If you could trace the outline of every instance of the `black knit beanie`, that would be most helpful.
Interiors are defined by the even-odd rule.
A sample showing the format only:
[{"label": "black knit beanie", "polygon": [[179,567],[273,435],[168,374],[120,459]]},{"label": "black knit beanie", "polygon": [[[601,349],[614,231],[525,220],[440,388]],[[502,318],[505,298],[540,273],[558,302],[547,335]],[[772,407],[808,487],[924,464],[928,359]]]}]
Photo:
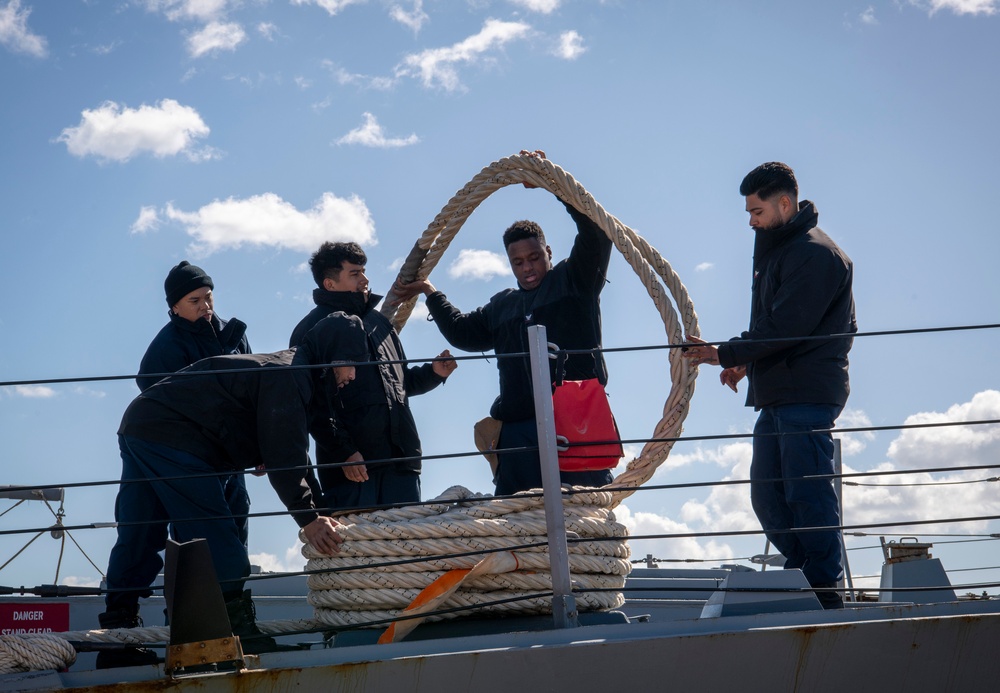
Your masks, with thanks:
[{"label": "black knit beanie", "polygon": [[172,307],[185,296],[189,293],[202,287],[215,288],[212,279],[201,268],[191,264],[186,260],[181,262],[170,270],[164,283],[167,306]]}]

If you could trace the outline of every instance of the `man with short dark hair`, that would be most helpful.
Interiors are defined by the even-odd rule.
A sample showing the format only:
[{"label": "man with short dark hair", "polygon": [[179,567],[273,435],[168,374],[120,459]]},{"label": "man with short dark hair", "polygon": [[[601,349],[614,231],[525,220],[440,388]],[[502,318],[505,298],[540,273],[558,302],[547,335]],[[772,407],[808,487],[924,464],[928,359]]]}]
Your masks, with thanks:
[{"label": "man with short dark hair", "polygon": [[[517,286],[494,295],[486,305],[464,314],[427,280],[395,284],[394,291],[400,302],[423,292],[427,306],[442,335],[453,347],[474,352],[493,350],[497,355],[528,352],[527,329],[530,325],[545,325],[548,340],[566,351],[601,348],[600,294],[605,283],[613,243],[596,223],[569,204],[564,205],[578,228],[570,256],[553,267],[551,250],[539,225],[531,221],[517,221],[503,233],[503,242]],[[506,495],[542,486],[529,358],[498,358],[499,394],[491,407],[490,416],[502,422],[497,446],[496,495]],[[597,379],[604,386],[609,376],[601,352],[569,354],[565,360],[565,380]],[[610,470],[559,473],[563,484],[598,487],[612,482]],[[557,381],[555,364],[550,362],[552,382]],[[545,157],[542,151],[521,154]]]},{"label": "man with short dark hair", "polygon": [[[289,344],[295,346],[305,339],[314,325],[335,310],[361,318],[367,335],[368,365],[358,366],[356,382],[335,399],[319,398],[314,400],[310,430],[316,443],[316,462],[325,505],[337,509],[368,507],[420,501],[421,446],[415,422],[409,407],[409,397],[428,392],[444,382],[457,365],[454,360],[437,361],[419,366],[408,366],[399,362],[406,359],[399,336],[389,321],[375,308],[383,296],[371,294],[366,273],[367,257],[362,248],[354,242],[325,242],[309,261],[317,287],[312,294],[316,306],[293,330]],[[346,462],[351,464],[335,467],[329,465]],[[446,349],[440,356],[451,356]]]},{"label": "man with short dark hair", "polygon": [[839,506],[831,478],[815,480],[806,477],[834,474],[832,429],[849,395],[848,354],[854,340],[841,336],[823,340],[807,338],[857,333],[852,287],[853,262],[817,225],[819,216],[812,201],[798,201],[798,185],[791,167],[772,161],[756,168],[745,177],[740,187],[755,235],[750,329],[716,348],[690,336],[684,354],[695,362],[722,365],[721,382],[735,391],[744,375],[749,381],[746,403],[760,412],[754,431],[751,494],[753,508],[767,536],[786,559],[785,568],[800,568],[825,608],[843,607],[841,594],[831,590],[843,576],[841,530],[801,531],[795,529],[840,526]]},{"label": "man with short dark hair", "polygon": [[[253,636],[243,650],[252,654],[275,648],[273,639],[260,637],[249,590],[244,590],[244,581],[251,571],[247,550],[225,497],[223,482],[231,472],[262,466],[279,497],[310,544],[323,553],[334,554],[341,540],[334,530],[337,522],[318,511],[308,453],[308,406],[316,391],[339,390],[355,378],[355,363],[367,358],[364,330],[359,318],[337,313],[319,323],[298,349],[268,354],[219,356],[203,359],[143,391],[127,408],[118,431],[122,465],[122,482],[115,505],[118,538],[108,561],[106,611],[98,616],[102,628],[131,628],[139,625],[138,600],[151,594],[149,587],[164,564],[158,553],[165,548],[168,522],[178,542],[206,539],[235,634]],[[100,652],[98,668],[153,663],[157,657],[146,650]],[[293,369],[289,366],[325,365],[322,369]]]}]

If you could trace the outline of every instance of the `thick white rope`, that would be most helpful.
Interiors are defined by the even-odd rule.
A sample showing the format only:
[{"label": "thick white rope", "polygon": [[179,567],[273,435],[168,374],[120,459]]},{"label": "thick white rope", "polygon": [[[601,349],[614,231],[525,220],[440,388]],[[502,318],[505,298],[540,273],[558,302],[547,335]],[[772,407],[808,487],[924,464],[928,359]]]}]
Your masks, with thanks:
[{"label": "thick white rope", "polygon": [[[535,156],[515,155],[494,162],[485,168],[453,196],[422,234],[402,266],[399,274],[403,282],[427,279],[468,217],[492,193],[509,185],[527,183],[545,189],[586,215],[604,231],[640,279],[662,320],[668,343],[679,344],[685,335],[700,336],[697,317],[688,292],[671,266],[647,241],[604,209],[570,174],[549,160]],[[615,493],[614,508],[631,494],[634,489],[649,479],[667,457],[687,415],[698,370],[675,349],[668,349],[670,386],[659,421],[655,427],[650,440],[614,481],[612,487],[624,489]],[[392,320],[397,330],[401,331],[416,302],[417,296],[394,308],[395,294],[391,289],[382,304],[381,312]]]},{"label": "thick white rope", "polygon": [[[343,524],[337,530],[345,539],[337,556],[324,556],[307,544],[303,549],[308,571],[326,571],[310,575],[308,583],[316,620],[331,627],[363,626],[394,619],[417,598],[421,591],[451,570],[470,570],[489,554],[509,550],[516,556],[518,570],[483,575],[463,583],[441,608],[467,607],[471,610],[428,617],[432,620],[475,614],[551,614],[551,578],[544,512],[536,498],[493,499],[458,486],[450,488],[428,505],[399,510],[347,514],[338,518]],[[630,567],[626,527],[616,522],[610,509],[614,496],[609,492],[593,490],[568,496],[565,501],[566,532],[575,539],[568,546],[574,588],[612,591],[576,593],[579,610],[605,610],[620,607],[624,602],[621,592]],[[397,565],[384,565],[400,559],[423,557],[427,560]]]},{"label": "thick white rope", "polygon": [[0,638],[0,674],[16,673],[49,669],[63,669],[76,661],[76,650],[65,640],[51,634],[27,634],[25,635],[5,635]]},{"label": "thick white rope", "polygon": [[[137,647],[147,644],[169,643],[170,631],[168,626],[144,626],[135,628],[102,629],[53,633],[5,635],[0,636],[0,674],[67,668],[76,661],[77,654],[70,642],[123,644]],[[310,619],[259,621],[258,628],[264,633],[270,635],[301,631],[314,631],[322,629],[325,625]]]}]

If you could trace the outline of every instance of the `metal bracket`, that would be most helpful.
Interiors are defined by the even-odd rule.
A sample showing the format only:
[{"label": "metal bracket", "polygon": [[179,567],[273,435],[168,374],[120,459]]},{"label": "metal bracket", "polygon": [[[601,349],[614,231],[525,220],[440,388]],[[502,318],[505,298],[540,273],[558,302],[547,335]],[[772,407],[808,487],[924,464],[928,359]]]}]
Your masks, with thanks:
[{"label": "metal bracket", "polygon": [[215,672],[238,671],[245,668],[241,644],[238,635],[206,641],[168,645],[165,672],[173,678],[194,675],[201,675],[207,672]]}]

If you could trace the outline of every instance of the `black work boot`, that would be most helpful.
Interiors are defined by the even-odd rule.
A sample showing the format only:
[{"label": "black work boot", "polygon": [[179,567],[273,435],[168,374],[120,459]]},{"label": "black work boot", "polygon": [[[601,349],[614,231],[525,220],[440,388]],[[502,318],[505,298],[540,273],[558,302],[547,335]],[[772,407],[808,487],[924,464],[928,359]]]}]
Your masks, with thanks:
[{"label": "black work boot", "polygon": [[[124,647],[120,649],[98,651],[96,662],[96,669],[102,669],[135,666],[156,665],[161,661],[155,652],[147,648],[133,647]],[[138,605],[130,607],[125,607],[101,613],[98,617],[102,629],[138,628],[144,625],[138,615]]]},{"label": "black work boot", "polygon": [[837,584],[831,583],[829,584],[819,584],[814,586],[816,597],[824,609],[844,609],[844,604],[843,597],[839,591],[835,591]]},{"label": "black work boot", "polygon": [[255,607],[251,597],[251,591],[247,589],[237,596],[226,601],[226,607],[232,629],[234,635],[239,636],[244,654],[256,654],[299,649],[292,646],[285,646],[277,644],[274,638],[263,634],[259,629],[256,623]]}]

